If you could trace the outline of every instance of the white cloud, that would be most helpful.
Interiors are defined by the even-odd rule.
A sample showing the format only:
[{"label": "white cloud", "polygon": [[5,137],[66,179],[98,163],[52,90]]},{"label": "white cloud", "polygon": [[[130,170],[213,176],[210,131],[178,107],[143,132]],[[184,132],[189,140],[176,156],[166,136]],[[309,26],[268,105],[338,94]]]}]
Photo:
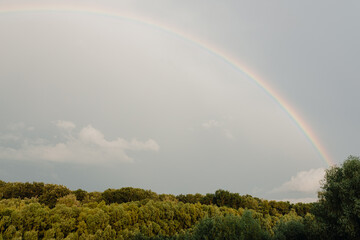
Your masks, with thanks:
[{"label": "white cloud", "polygon": [[148,150],[157,151],[159,150],[159,146],[154,140],[150,139],[148,141],[144,142],[139,141],[135,139],[129,141],[119,138],[113,141],[108,141],[105,139],[103,134],[98,130],[94,128],[90,125],[87,125],[89,126],[83,128],[80,132],[79,134],[79,138],[82,142],[87,143],[93,144],[103,148],[113,149],[136,150]]},{"label": "white cloud", "polygon": [[202,126],[203,127],[208,129],[211,128],[220,127],[221,125],[220,123],[215,120],[210,120],[208,121],[203,123]]},{"label": "white cloud", "polygon": [[271,191],[273,192],[294,192],[311,193],[315,193],[320,190],[320,182],[323,178],[325,173],[325,169],[321,168],[317,168],[319,169],[311,169],[308,171],[303,171],[299,172],[288,181],[284,183],[279,187],[276,188]]},{"label": "white cloud", "polygon": [[55,125],[60,128],[68,130],[71,130],[75,128],[76,126],[73,122],[67,121],[59,120],[55,122]]},{"label": "white cloud", "polygon": [[[21,139],[21,148],[5,147],[0,147],[0,159],[29,160],[41,160],[61,162],[94,163],[102,163],[110,161],[132,161],[131,157],[128,156],[127,151],[159,151],[159,146],[156,141],[150,139],[144,142],[134,139],[130,141],[120,138],[110,141],[106,140],[104,134],[90,125],[88,125],[80,130],[77,134],[67,133],[65,141],[55,143],[51,143],[44,139]],[[76,127],[74,123],[63,121],[58,121],[56,124],[60,130],[70,130]]]}]

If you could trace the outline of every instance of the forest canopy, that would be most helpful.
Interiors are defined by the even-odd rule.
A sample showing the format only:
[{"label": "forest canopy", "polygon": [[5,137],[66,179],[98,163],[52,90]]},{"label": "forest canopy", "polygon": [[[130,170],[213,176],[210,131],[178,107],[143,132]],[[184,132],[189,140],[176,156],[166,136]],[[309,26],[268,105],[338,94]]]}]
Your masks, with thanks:
[{"label": "forest canopy", "polygon": [[71,190],[64,186],[39,182],[25,183],[0,181],[0,239],[360,239],[360,233],[360,194],[360,161],[358,157],[350,156],[342,165],[329,168],[326,173],[319,196],[319,201],[311,204],[276,201],[270,201],[254,197],[250,195],[242,195],[219,189],[215,193],[201,194],[158,194],[150,190],[128,187],[117,189],[108,189],[103,192],[88,192],[82,189]]}]

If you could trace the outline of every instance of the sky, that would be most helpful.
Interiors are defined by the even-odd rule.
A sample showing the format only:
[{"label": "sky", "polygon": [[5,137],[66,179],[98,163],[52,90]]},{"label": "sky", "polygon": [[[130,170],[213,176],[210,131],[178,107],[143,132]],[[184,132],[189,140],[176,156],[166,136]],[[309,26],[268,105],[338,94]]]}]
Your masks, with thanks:
[{"label": "sky", "polygon": [[350,155],[359,156],[360,113],[357,104],[359,82],[360,3],[356,1],[202,1],[142,0],[128,1],[96,0],[78,1],[0,1],[0,179],[7,181],[38,181],[65,185],[74,190],[80,188],[90,191],[103,191],[108,188],[139,187],[161,193],[181,194],[192,193],[208,193],[222,189],[267,199],[314,202],[326,169],[330,167],[329,163],[340,164]]}]

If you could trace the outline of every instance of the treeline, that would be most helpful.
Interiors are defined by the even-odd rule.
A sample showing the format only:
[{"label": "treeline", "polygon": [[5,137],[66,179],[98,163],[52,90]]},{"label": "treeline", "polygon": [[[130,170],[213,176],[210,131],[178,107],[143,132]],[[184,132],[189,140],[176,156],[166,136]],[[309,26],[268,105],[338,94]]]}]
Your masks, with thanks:
[{"label": "treeline", "polygon": [[277,216],[287,214],[292,210],[301,216],[305,216],[311,208],[312,204],[299,203],[293,204],[288,202],[278,201],[270,201],[254,197],[250,195],[242,195],[224,190],[218,190],[214,193],[209,193],[205,195],[199,194],[181,194],[176,196],[171,194],[158,194],[150,190],[146,190],[137,188],[127,187],[119,189],[108,189],[103,192],[91,192],[89,193],[84,190],[80,189],[73,191],[62,185],[50,184],[45,184],[41,182],[26,183],[14,182],[8,182],[0,181],[0,199],[8,199],[15,198],[26,199],[37,198],[40,203],[53,208],[57,202],[59,198],[63,197],[69,194],[74,194],[77,200],[83,203],[104,201],[106,204],[117,203],[124,203],[136,201],[150,200],[157,201],[170,201],[188,203],[194,204],[198,203],[206,205],[215,205],[219,207],[225,206],[231,208],[237,209],[241,208],[246,209],[251,209],[263,214],[268,214],[272,216]]},{"label": "treeline", "polygon": [[239,239],[233,237],[248,236],[240,239],[278,239],[279,233],[285,232],[278,227],[285,223],[294,222],[302,227],[304,231],[297,233],[304,235],[305,230],[310,228],[305,227],[313,224],[313,218],[309,213],[304,217],[298,216],[294,210],[288,214],[276,216],[264,215],[252,210],[237,209],[212,205],[185,203],[177,201],[162,201],[146,200],[130,202],[120,204],[116,203],[107,204],[103,201],[83,203],[77,200],[75,194],[70,194],[58,199],[55,207],[51,208],[38,202],[37,198],[27,199],[6,199],[0,200],[0,239],[107,239],[121,239],[140,240],[171,239],[175,240],[188,239],[207,239],[203,237],[208,235],[208,239]]},{"label": "treeline", "polygon": [[[282,220],[310,218],[308,213],[312,204],[292,204],[288,202],[269,201],[253,197],[249,195],[242,195],[223,190],[218,190],[214,193],[204,195],[200,194],[173,195],[169,194],[158,194],[149,190],[128,187],[119,189],[108,189],[103,192],[87,192],[81,189],[73,191],[62,185],[50,184],[45,184],[41,182],[25,183],[0,181],[0,239],[125,239],[195,239],[206,232],[204,228],[212,227],[225,229],[229,221],[234,221],[231,226],[237,226],[234,234],[239,231],[248,234],[254,234],[262,237],[257,239],[268,239],[276,234],[275,228]],[[238,228],[237,223],[244,227]]]},{"label": "treeline", "polygon": [[253,197],[249,195],[241,195],[223,190],[219,190],[212,194],[189,194],[185,195],[157,194],[149,190],[133,188],[109,189],[103,192],[87,192],[80,189],[72,191],[64,186],[51,184],[37,183],[9,183],[0,181],[0,239],[23,239],[27,240],[42,239],[71,239],[75,240],[90,239],[149,240],[218,240],[222,239],[233,240],[339,240],[347,240],[360,239],[360,158],[351,156],[340,167],[334,166],[327,170],[322,184],[318,202],[309,204],[269,201]]}]

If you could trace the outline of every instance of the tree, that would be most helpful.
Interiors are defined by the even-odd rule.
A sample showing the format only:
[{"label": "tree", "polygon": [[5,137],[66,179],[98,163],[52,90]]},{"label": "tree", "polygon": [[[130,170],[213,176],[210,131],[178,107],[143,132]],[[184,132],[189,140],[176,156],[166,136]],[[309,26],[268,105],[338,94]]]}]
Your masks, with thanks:
[{"label": "tree", "polygon": [[50,207],[51,208],[55,207],[55,205],[58,199],[59,198],[63,197],[71,193],[71,192],[67,187],[60,185],[50,184],[46,184],[44,189],[44,193],[39,197],[39,202],[44,204]]},{"label": "tree", "polygon": [[63,204],[67,206],[68,207],[76,206],[80,206],[80,202],[78,201],[76,196],[74,195],[76,194],[69,194],[63,197],[58,198],[57,200],[57,204]]},{"label": "tree", "polygon": [[301,217],[297,219],[295,218],[290,219],[287,221],[280,221],[275,228],[275,231],[274,240],[305,240],[309,239],[308,237],[307,230],[302,218]]},{"label": "tree", "polygon": [[192,236],[194,240],[212,239],[215,240],[225,239],[230,240],[243,240],[241,239],[254,240],[268,239],[270,238],[266,231],[262,229],[258,221],[259,220],[254,219],[251,211],[247,210],[241,217],[232,215],[222,216],[218,216],[211,218],[206,218],[199,222],[194,229],[193,236]]},{"label": "tree", "polygon": [[75,194],[77,200],[81,202],[82,201],[84,200],[87,195],[87,192],[86,191],[81,189],[77,189],[76,191],[73,191],[73,194]]},{"label": "tree", "polygon": [[327,236],[327,239],[360,239],[360,161],[359,157],[349,156],[340,167],[336,166],[332,167],[326,171],[325,177],[321,188],[323,189],[319,193],[319,202],[314,204],[313,212],[319,222],[322,226],[324,232]]},{"label": "tree", "polygon": [[139,188],[125,187],[126,188],[116,189],[111,189],[105,190],[102,194],[102,198],[107,204],[116,203],[123,203],[135,201],[140,201],[146,199],[158,200],[158,198],[159,198],[157,194],[149,190],[144,190]]}]

